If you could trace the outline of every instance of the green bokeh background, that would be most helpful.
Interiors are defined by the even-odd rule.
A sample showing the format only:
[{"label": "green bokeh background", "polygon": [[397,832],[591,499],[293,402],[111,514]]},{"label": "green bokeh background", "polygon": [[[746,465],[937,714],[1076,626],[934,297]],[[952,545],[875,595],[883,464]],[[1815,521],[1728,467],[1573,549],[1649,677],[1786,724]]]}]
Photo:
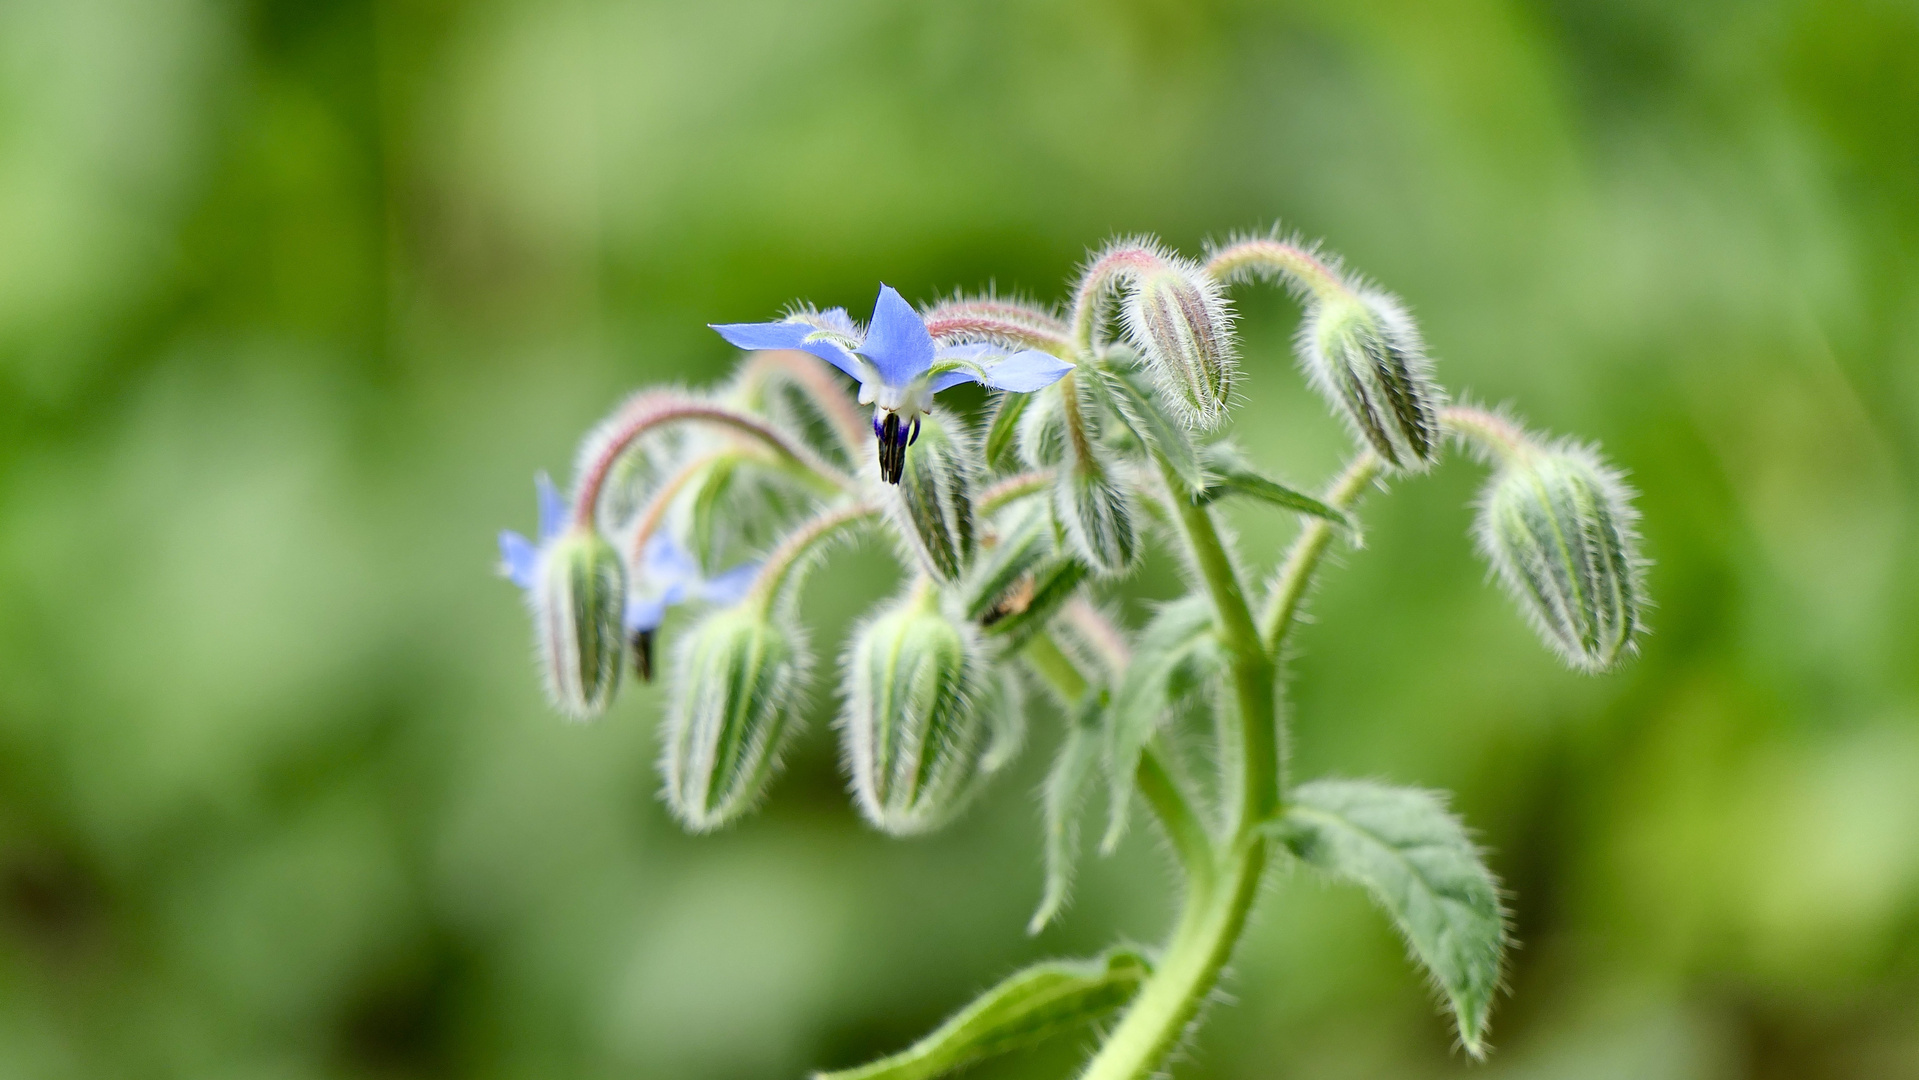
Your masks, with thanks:
[{"label": "green bokeh background", "polygon": [[[1090,861],[1067,920],[1035,941],[1021,929],[1040,889],[1034,789],[1055,724],[973,815],[931,840],[892,842],[860,826],[846,801],[822,711],[762,814],[715,838],[683,837],[652,798],[656,690],[629,694],[594,726],[565,724],[541,700],[519,598],[492,575],[494,530],[531,525],[531,473],[566,468],[576,436],[636,384],[716,379],[734,358],[702,323],[762,318],[795,297],[864,309],[882,279],[917,300],[990,283],[1053,300],[1087,246],[1148,230],[1180,246],[1276,220],[1322,238],[1414,306],[1451,388],[1517,406],[1540,427],[1600,440],[1641,488],[1656,630],[1623,674],[1594,680],[1561,671],[1484,579],[1466,536],[1478,467],[1458,461],[1367,506],[1368,544],[1328,577],[1300,642],[1294,768],[1451,788],[1513,893],[1519,950],[1486,1067],[1467,1063],[1390,930],[1357,893],[1278,876],[1180,1077],[1894,1078],[1919,1076],[1919,562],[1913,557],[1919,449],[1919,11],[1903,0],[1185,2],[436,0],[0,0],[0,1074],[9,1077],[787,1077],[897,1047],[1019,962],[1159,935],[1171,902],[1160,856],[1141,829],[1116,858]],[[1346,439],[1290,368],[1291,305],[1274,292],[1244,292],[1244,440],[1275,473],[1314,484],[1340,460]],[[812,589],[812,613],[831,627],[889,587],[892,570],[877,551],[843,558]],[[1069,1043],[982,1068],[980,1077],[1067,1076],[1084,1046]],[[1236,519],[1249,557],[1270,565],[1290,526],[1256,511]],[[1164,570],[1133,591],[1165,596]]]}]

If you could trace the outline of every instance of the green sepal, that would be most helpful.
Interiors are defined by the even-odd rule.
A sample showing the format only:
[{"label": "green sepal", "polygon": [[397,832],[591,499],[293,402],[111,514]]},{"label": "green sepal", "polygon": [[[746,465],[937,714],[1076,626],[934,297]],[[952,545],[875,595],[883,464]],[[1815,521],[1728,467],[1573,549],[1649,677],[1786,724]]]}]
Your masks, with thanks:
[{"label": "green sepal", "polygon": [[998,397],[998,402],[984,441],[983,458],[989,468],[996,467],[1006,456],[1015,443],[1019,426],[1019,420],[1031,398],[1030,394],[1003,392]]},{"label": "green sepal", "polygon": [[1145,959],[1133,951],[1117,948],[1087,960],[1042,962],[1021,970],[992,987],[926,1037],[904,1051],[852,1069],[815,1073],[812,1080],[923,1080],[950,1072],[991,1056],[1032,1045],[1110,1015],[1131,1000],[1152,970]]},{"label": "green sepal", "polygon": [[1110,798],[1108,826],[1100,845],[1103,853],[1113,852],[1126,831],[1136,770],[1142,752],[1165,717],[1193,695],[1197,684],[1223,660],[1215,638],[1213,606],[1208,597],[1195,594],[1162,606],[1143,630],[1121,684],[1106,732],[1106,759]]},{"label": "green sepal", "polygon": [[1300,860],[1330,874],[1363,886],[1394,920],[1412,952],[1444,994],[1456,1020],[1461,1044],[1475,1059],[1484,1057],[1487,1016],[1500,979],[1508,933],[1498,885],[1461,823],[1434,793],[1364,781],[1321,780],[1296,787],[1282,816],[1273,825],[1278,836]]},{"label": "green sepal", "polygon": [[1247,495],[1291,511],[1323,519],[1345,528],[1354,528],[1350,515],[1311,496],[1264,476],[1243,462],[1237,453],[1225,447],[1209,448],[1205,465],[1207,475],[1205,485],[1194,489],[1194,502],[1199,505],[1208,505],[1230,495]]},{"label": "green sepal", "polygon": [[1187,428],[1168,413],[1157,391],[1143,372],[1103,366],[1089,382],[1107,408],[1149,453],[1157,453],[1191,491],[1203,490],[1207,480],[1198,450]]},{"label": "green sepal", "polygon": [[1109,692],[1101,689],[1090,689],[1074,709],[1069,728],[1041,790],[1044,825],[1045,882],[1041,902],[1028,924],[1029,935],[1038,933],[1065,907],[1077,863],[1079,840],[1078,822],[1086,796],[1095,777],[1104,727],[1110,704]]},{"label": "green sepal", "polygon": [[1054,544],[1049,511],[1040,508],[1028,507],[1009,511],[1001,520],[1008,522],[1001,532],[998,542],[980,555],[965,585],[964,600],[967,617],[984,621],[1022,577],[1050,557]]},{"label": "green sepal", "polygon": [[1033,570],[1033,587],[1021,610],[1004,613],[982,627],[986,634],[1002,642],[1007,650],[1017,649],[1043,628],[1089,576],[1090,570],[1077,559],[1062,556],[1047,559]]}]

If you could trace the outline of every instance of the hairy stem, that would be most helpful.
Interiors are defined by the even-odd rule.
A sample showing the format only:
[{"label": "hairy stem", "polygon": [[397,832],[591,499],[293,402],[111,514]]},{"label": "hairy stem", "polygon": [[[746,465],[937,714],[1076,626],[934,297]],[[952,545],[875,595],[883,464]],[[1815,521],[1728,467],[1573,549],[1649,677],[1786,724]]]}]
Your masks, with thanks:
[{"label": "hairy stem", "polygon": [[1300,299],[1323,299],[1349,294],[1351,290],[1339,273],[1308,248],[1282,240],[1263,238],[1242,241],[1228,245],[1215,252],[1205,266],[1206,272],[1222,282],[1230,282],[1250,277],[1277,277]]},{"label": "hairy stem", "polygon": [[1531,444],[1525,432],[1518,424],[1496,413],[1469,406],[1452,406],[1441,410],[1440,419],[1444,428],[1496,460],[1509,462],[1526,454]]},{"label": "hairy stem", "polygon": [[871,503],[852,503],[821,513],[794,531],[767,557],[746,598],[763,612],[771,613],[786,592],[789,580],[818,555],[821,547],[844,532],[878,516],[880,510]]},{"label": "hairy stem", "polygon": [[727,405],[667,392],[649,392],[633,398],[591,438],[576,487],[573,515],[576,524],[592,525],[603,486],[620,456],[646,433],[677,423],[704,422],[752,437],[799,470],[799,475],[811,477],[830,490],[851,489],[854,481],[820,457],[814,450],[758,417]]},{"label": "hairy stem", "polygon": [[[1207,507],[1195,506],[1177,475],[1163,460],[1161,466],[1175,519],[1213,603],[1222,641],[1233,654],[1232,671],[1242,738],[1243,795],[1225,851],[1208,859],[1207,873],[1189,872],[1181,915],[1151,979],[1083,1073],[1082,1080],[1139,1080],[1150,1075],[1178,1045],[1235,949],[1256,896],[1271,845],[1260,825],[1278,808],[1278,722],[1274,664],[1257,630],[1236,569]],[[1172,777],[1157,774],[1143,761],[1139,779],[1143,793]]]},{"label": "hairy stem", "polygon": [[[1296,621],[1299,609],[1317,568],[1334,535],[1335,525],[1322,519],[1312,519],[1306,523],[1282,562],[1267,600],[1262,621],[1262,638],[1270,655],[1278,656],[1288,634]],[[1367,450],[1360,452],[1334,481],[1322,501],[1341,511],[1349,510],[1381,472],[1384,464],[1374,452]]]},{"label": "hairy stem", "polygon": [[794,350],[772,350],[754,353],[741,372],[742,388],[755,394],[764,382],[773,378],[785,379],[807,396],[833,429],[846,449],[858,460],[870,443],[871,437],[865,418],[842,388],[837,376],[825,362],[810,354]]}]

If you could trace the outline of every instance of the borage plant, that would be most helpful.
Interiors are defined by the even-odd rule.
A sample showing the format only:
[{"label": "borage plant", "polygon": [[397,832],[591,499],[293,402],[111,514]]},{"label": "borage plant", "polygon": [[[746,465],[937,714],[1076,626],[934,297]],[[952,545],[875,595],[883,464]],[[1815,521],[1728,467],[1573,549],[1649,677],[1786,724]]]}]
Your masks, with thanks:
[{"label": "borage plant", "polygon": [[[1356,536],[1353,507],[1368,490],[1435,465],[1451,437],[1493,467],[1477,508],[1476,541],[1543,640],[1579,671],[1606,671],[1633,649],[1643,601],[1632,506],[1619,476],[1588,447],[1539,437],[1504,415],[1446,403],[1414,322],[1396,299],[1300,244],[1264,237],[1231,241],[1198,264],[1141,239],[1114,243],[1086,265],[1066,316],[1008,298],[957,298],[919,312],[885,286],[865,328],[840,309],[797,308],[778,321],[714,327],[750,355],[729,383],[708,394],[652,389],[633,397],[584,441],[570,504],[542,480],[539,540],[501,536],[506,573],[528,591],[550,695],[568,716],[592,717],[610,702],[628,660],[650,679],[656,637],[671,606],[705,605],[674,647],[660,765],[665,803],[689,830],[715,830],[749,811],[765,793],[801,715],[815,664],[796,604],[807,573],[835,541],[867,529],[893,538],[906,585],[857,626],[841,657],[838,725],[855,805],[873,827],[904,837],[947,824],[1023,746],[1027,682],[1048,692],[1065,723],[1043,791],[1045,875],[1033,933],[1059,913],[1071,881],[1081,805],[1104,788],[1106,852],[1121,840],[1135,794],[1151,812],[1183,874],[1183,907],[1165,945],[1149,955],[1118,947],[1094,959],[1045,963],[1011,975],[908,1050],[831,1078],[923,1078],[1117,1014],[1083,1076],[1103,1080],[1144,1077],[1162,1065],[1190,1029],[1233,952],[1270,864],[1299,862],[1365,888],[1393,920],[1451,1009],[1464,1050],[1480,1057],[1507,936],[1498,883],[1440,795],[1372,782],[1324,779],[1289,786],[1282,764],[1281,661],[1316,572],[1335,539]],[[1227,287],[1254,278],[1283,282],[1303,304],[1297,362],[1353,432],[1359,450],[1320,496],[1300,493],[1255,470],[1223,431],[1239,373]],[[1162,606],[1142,628],[1124,628],[1092,599],[1135,566],[1148,527],[1179,557],[1192,594]],[[1261,591],[1216,520],[1215,503],[1254,498],[1306,519]],[[964,381],[1000,390],[983,432],[935,405],[935,394]],[[857,381],[860,411],[833,369]]]}]

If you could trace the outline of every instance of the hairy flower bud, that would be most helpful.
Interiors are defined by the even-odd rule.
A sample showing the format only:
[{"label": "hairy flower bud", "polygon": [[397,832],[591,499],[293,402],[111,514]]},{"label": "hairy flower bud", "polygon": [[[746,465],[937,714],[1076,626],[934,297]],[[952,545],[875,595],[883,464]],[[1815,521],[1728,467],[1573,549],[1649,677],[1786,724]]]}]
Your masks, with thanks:
[{"label": "hairy flower bud", "polygon": [[1642,561],[1637,553],[1636,514],[1622,480],[1589,449],[1568,444],[1551,448],[1525,445],[1497,471],[1481,497],[1476,528],[1478,544],[1543,640],[1577,670],[1596,673],[1609,669],[1632,648],[1643,604]]},{"label": "hairy flower bud", "polygon": [[1066,435],[1062,390],[1050,390],[1032,395],[1019,417],[1017,432],[1017,449],[1022,460],[1031,469],[1046,469],[1058,464],[1066,454]]},{"label": "hairy flower bud", "polygon": [[1113,478],[1111,468],[1095,458],[1076,466],[1061,468],[1053,490],[1054,512],[1072,552],[1099,574],[1119,575],[1131,567],[1138,549],[1130,496],[1126,488]]},{"label": "hairy flower bud", "polygon": [[1235,369],[1235,354],[1231,312],[1220,284],[1193,263],[1170,258],[1141,273],[1123,307],[1123,321],[1129,338],[1146,359],[1166,400],[1176,405],[1188,426],[1206,430],[1222,419],[1232,391]]},{"label": "hairy flower bud", "polygon": [[899,485],[889,504],[903,532],[911,538],[929,572],[944,582],[958,581],[971,564],[977,547],[971,495],[975,480],[973,463],[977,453],[968,434],[949,417],[931,412],[922,418],[922,435],[914,453],[907,458]]},{"label": "hairy flower bud", "polygon": [[626,596],[624,567],[611,544],[590,527],[576,526],[554,538],[543,553],[534,583],[533,602],[549,692],[557,708],[570,716],[582,719],[601,713],[617,690],[624,658],[625,636],[621,618]]},{"label": "hairy flower bud", "polygon": [[941,613],[937,595],[928,589],[886,608],[858,630],[845,660],[844,712],[840,722],[853,788],[863,815],[878,828],[900,836],[938,828],[958,810],[971,792],[988,726],[978,707],[987,673],[973,632]]},{"label": "hairy flower bud", "polygon": [[675,664],[675,684],[667,715],[662,767],[666,800],[676,817],[691,831],[708,831],[728,823],[755,805],[777,768],[778,755],[795,708],[806,665],[803,648],[793,632],[748,605],[712,611],[686,637]]},{"label": "hairy flower bud", "polygon": [[1314,386],[1342,412],[1356,433],[1392,466],[1409,471],[1423,470],[1436,460],[1441,446],[1437,410],[1444,397],[1432,379],[1430,362],[1415,323],[1395,299],[1377,291],[1366,290],[1328,296],[1313,303],[1300,327],[1296,348]]}]

